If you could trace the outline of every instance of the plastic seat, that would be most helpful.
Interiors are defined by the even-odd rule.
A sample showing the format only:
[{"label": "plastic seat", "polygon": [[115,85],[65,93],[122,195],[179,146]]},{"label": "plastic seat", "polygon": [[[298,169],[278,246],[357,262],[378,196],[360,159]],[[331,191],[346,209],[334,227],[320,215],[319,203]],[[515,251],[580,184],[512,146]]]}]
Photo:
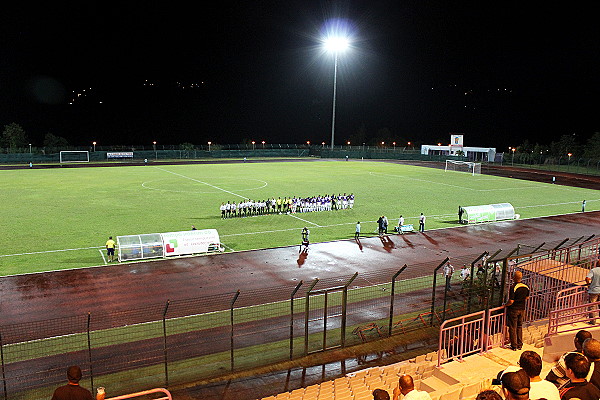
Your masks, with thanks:
[{"label": "plastic seat", "polygon": [[462,387],[462,389],[460,393],[460,399],[468,399],[475,398],[481,390],[481,382],[475,382]]},{"label": "plastic seat", "polygon": [[439,400],[460,400],[460,396],[462,388],[462,386],[459,386],[455,388],[452,388],[445,393],[441,395],[440,394]]}]

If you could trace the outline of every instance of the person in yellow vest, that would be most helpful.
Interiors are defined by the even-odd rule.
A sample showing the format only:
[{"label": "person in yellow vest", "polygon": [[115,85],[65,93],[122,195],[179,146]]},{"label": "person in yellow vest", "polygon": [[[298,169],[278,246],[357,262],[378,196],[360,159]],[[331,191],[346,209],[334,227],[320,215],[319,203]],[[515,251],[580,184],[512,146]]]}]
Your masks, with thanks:
[{"label": "person in yellow vest", "polygon": [[106,245],[108,262],[110,262],[114,261],[114,257],[116,244],[111,235],[106,243]]}]

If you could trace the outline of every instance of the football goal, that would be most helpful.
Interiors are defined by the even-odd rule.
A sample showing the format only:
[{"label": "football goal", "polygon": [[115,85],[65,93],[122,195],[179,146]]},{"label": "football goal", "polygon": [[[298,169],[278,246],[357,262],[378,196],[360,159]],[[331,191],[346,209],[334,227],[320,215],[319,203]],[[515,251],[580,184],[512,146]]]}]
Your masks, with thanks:
[{"label": "football goal", "polygon": [[89,151],[60,151],[60,163],[68,163],[85,162],[89,162]]},{"label": "football goal", "polygon": [[446,173],[448,171],[467,172],[473,175],[477,174],[481,174],[481,163],[470,162],[453,160],[446,160],[445,169]]}]

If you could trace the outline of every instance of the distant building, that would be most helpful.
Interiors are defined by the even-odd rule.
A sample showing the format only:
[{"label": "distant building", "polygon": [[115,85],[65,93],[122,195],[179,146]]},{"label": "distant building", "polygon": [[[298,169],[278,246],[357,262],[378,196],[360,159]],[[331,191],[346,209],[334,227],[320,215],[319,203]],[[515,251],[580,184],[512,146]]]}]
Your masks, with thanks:
[{"label": "distant building", "polygon": [[467,147],[463,146],[463,134],[451,134],[451,140],[449,145],[421,145],[421,154],[428,155],[442,155],[457,156],[459,151],[462,151],[467,160],[474,161],[495,162],[497,157],[496,148],[474,147]]}]

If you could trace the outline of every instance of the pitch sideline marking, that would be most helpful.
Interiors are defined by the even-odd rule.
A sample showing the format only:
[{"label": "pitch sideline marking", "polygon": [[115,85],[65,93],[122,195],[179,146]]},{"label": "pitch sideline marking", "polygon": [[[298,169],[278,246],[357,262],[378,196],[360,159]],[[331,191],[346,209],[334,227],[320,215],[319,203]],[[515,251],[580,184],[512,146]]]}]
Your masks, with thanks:
[{"label": "pitch sideline marking", "polygon": [[[103,249],[105,246],[95,246],[91,247],[86,247],[66,249],[49,250],[43,251],[8,254],[0,254],[0,258],[5,257],[30,255],[50,253],[58,252],[75,251],[94,249]],[[291,228],[252,232],[246,232],[220,235],[220,237],[229,237],[247,235],[294,231],[300,228]],[[572,202],[568,202],[552,204],[535,205],[515,207],[515,209],[541,207],[557,205],[578,204],[582,202],[576,201]],[[355,222],[340,223],[328,225],[318,225],[309,221],[305,221],[321,228],[327,228],[346,225],[355,225]],[[425,215],[429,218],[436,218],[434,219],[449,217],[456,215],[457,214],[441,214],[437,215]],[[549,217],[555,215],[543,215],[545,216],[540,216],[528,218],[522,218],[518,220]],[[418,220],[418,216],[413,217],[407,217],[406,220],[413,219]],[[585,201],[589,202],[600,201],[600,199],[592,199]],[[376,223],[376,221],[363,221],[363,223]],[[555,214],[558,215],[565,215],[563,214]]]}]

